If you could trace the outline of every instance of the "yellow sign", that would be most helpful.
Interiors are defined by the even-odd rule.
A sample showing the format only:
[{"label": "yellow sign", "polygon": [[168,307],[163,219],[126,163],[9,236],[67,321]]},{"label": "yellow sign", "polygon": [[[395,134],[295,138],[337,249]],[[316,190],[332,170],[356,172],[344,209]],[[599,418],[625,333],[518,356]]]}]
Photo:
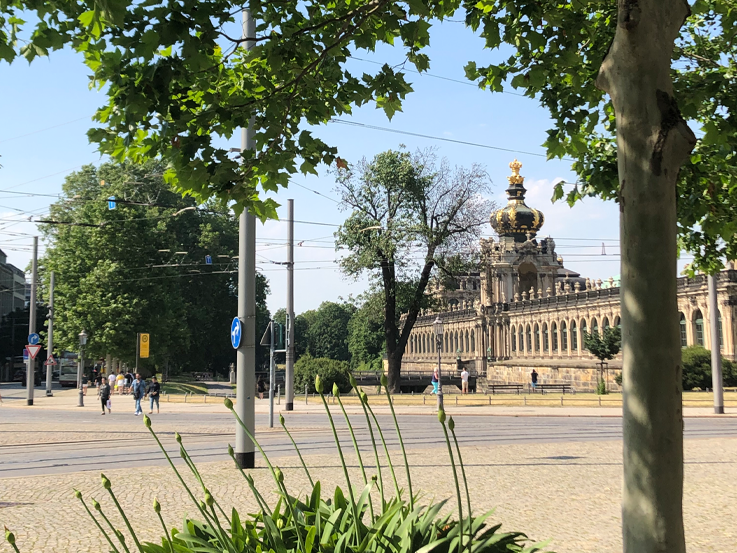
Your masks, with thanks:
[{"label": "yellow sign", "polygon": [[140,358],[149,358],[149,347],[150,341],[148,333],[140,333]]}]

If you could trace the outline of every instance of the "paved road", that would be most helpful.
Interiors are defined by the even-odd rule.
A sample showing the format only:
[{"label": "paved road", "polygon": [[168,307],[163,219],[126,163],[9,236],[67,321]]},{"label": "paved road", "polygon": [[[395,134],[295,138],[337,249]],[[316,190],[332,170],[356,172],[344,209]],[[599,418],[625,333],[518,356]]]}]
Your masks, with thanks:
[{"label": "paved road", "polygon": [[[66,410],[4,409],[0,419],[0,431],[6,437],[0,445],[0,478],[65,473],[112,468],[156,466],[166,462],[141,420],[128,413],[115,413],[102,417],[96,414]],[[466,415],[457,417],[456,429],[460,442],[466,446],[487,446],[498,444],[605,441],[621,439],[621,418],[565,417],[519,417]],[[227,444],[233,442],[234,423],[229,413],[178,413],[154,415],[154,427],[173,458],[179,458],[178,446],[173,438],[174,431],[179,430],[190,455],[197,461],[227,460]],[[332,434],[325,414],[300,413],[287,416],[287,423],[303,453],[329,453],[335,450]],[[412,449],[435,448],[444,444],[442,431],[435,415],[400,415],[405,444]],[[685,438],[737,437],[737,419],[685,419]],[[287,437],[280,428],[268,429],[266,416],[257,414],[258,438],[269,456],[290,456],[294,454]],[[370,450],[370,440],[363,417],[352,417],[361,450]],[[397,448],[398,444],[390,416],[378,416],[390,447]],[[336,418],[343,448],[353,448],[342,417]]]}]

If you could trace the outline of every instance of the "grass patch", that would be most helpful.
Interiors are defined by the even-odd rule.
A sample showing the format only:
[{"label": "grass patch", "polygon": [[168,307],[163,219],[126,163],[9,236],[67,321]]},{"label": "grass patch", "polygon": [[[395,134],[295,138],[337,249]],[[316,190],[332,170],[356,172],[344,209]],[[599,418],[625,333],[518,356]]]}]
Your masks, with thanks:
[{"label": "grass patch", "polygon": [[207,393],[207,388],[204,383],[196,382],[183,382],[169,381],[162,385],[162,392],[168,394],[182,394],[186,393],[205,394]]}]

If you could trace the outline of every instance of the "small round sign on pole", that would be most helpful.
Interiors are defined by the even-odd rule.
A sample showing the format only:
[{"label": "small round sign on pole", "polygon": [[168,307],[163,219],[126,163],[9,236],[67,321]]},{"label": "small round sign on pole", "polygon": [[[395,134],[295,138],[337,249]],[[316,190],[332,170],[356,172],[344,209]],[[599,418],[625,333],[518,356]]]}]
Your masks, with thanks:
[{"label": "small round sign on pole", "polygon": [[238,349],[240,345],[242,336],[242,324],[239,318],[235,317],[232,322],[230,330],[231,343],[234,349]]},{"label": "small round sign on pole", "polygon": [[39,334],[35,333],[33,333],[28,335],[28,344],[32,345],[36,345],[40,343],[40,338]]}]

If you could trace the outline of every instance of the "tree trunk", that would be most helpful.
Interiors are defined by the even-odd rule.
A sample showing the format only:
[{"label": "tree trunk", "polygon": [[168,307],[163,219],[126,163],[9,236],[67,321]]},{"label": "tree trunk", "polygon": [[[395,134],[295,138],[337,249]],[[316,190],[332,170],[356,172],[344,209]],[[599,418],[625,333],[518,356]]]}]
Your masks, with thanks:
[{"label": "tree trunk", "polygon": [[672,94],[671,59],[675,40],[689,10],[686,0],[619,0],[617,29],[614,40],[600,70],[598,85],[610,94],[616,114],[621,223],[621,309],[622,313],[624,470],[622,510],[624,553],[685,553],[682,510],[683,472],[682,370],[676,298],[676,180],[680,167],[695,144],[695,137],[681,117]]}]

